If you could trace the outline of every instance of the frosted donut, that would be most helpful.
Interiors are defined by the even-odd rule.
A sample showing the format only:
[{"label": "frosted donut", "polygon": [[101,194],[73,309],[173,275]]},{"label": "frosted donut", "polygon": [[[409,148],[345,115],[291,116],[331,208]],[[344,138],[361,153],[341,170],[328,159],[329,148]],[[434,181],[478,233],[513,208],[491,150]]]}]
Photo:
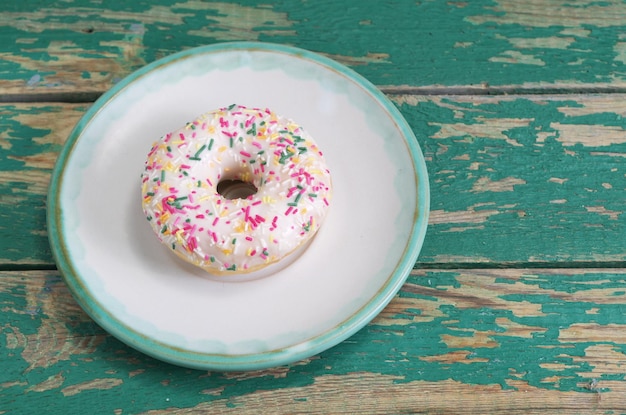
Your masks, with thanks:
[{"label": "frosted donut", "polygon": [[[326,216],[332,194],[331,177],[321,151],[308,133],[292,121],[269,110],[232,105],[202,115],[179,130],[165,135],[153,145],[148,154],[142,174],[142,206],[146,217],[159,240],[181,258],[213,274],[219,275],[244,273],[259,270],[288,256],[315,235]],[[225,184],[231,184],[225,191],[219,188]]]}]

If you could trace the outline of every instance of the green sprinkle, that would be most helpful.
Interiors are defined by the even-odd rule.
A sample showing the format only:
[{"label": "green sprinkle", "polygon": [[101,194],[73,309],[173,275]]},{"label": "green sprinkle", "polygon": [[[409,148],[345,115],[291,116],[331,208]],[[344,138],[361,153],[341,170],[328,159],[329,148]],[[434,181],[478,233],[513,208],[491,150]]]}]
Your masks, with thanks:
[{"label": "green sprinkle", "polygon": [[185,196],[180,197],[176,198],[173,200],[176,202],[183,200],[185,200],[189,197]]},{"label": "green sprinkle", "polygon": [[197,182],[197,187],[201,187],[202,185],[202,183],[199,179]]},{"label": "green sprinkle", "polygon": [[231,243],[234,245],[235,245],[237,240],[235,239],[237,238],[233,238]]},{"label": "green sprinkle", "polygon": [[313,193],[309,193],[308,196],[311,197],[317,197],[317,194]]},{"label": "green sprinkle", "polygon": [[256,160],[255,159],[251,159],[250,158],[249,163],[252,164],[256,163]]},{"label": "green sprinkle", "polygon": [[161,170],[160,181],[163,182],[165,178],[165,170]]},{"label": "green sprinkle", "polygon": [[228,268],[226,269],[229,271],[235,271],[236,269],[236,265],[234,264],[232,265]]},{"label": "green sprinkle", "polygon": [[151,221],[153,219],[152,216],[148,216],[145,218],[149,221]]},{"label": "green sprinkle", "polygon": [[305,147],[298,147],[299,153],[300,154],[306,153],[307,152],[307,148]]},{"label": "green sprinkle", "polygon": [[151,197],[155,195],[155,193],[153,192],[147,192],[146,195]]},{"label": "green sprinkle", "polygon": [[206,149],[206,145],[202,145],[194,155],[193,158],[190,157],[190,159],[192,159],[196,160],[197,158],[199,161],[199,155]]},{"label": "green sprinkle", "polygon": [[256,136],[257,134],[256,125],[257,124],[253,123],[250,129],[247,131],[245,132],[249,135]]},{"label": "green sprinkle", "polygon": [[214,139],[212,138],[211,137],[208,147],[209,152],[211,150],[214,143]]},{"label": "green sprinkle", "polygon": [[214,263],[215,261],[215,257],[211,256],[210,258],[210,262]]},{"label": "green sprinkle", "polygon": [[295,199],[294,198],[294,202],[296,205],[299,201],[302,195],[301,193],[298,193]]},{"label": "green sprinkle", "polygon": [[169,146],[165,147],[167,148],[167,151],[171,153],[172,151],[171,147]]},{"label": "green sprinkle", "polygon": [[167,231],[167,227],[168,226],[164,225],[161,230],[160,233],[162,233],[162,234],[166,232]]},{"label": "green sprinkle", "polygon": [[236,104],[233,104],[229,106],[228,109],[229,110],[231,110],[236,107]]},{"label": "green sprinkle", "polygon": [[262,150],[258,152],[257,155],[263,155],[265,152],[265,150]]},{"label": "green sprinkle", "polygon": [[234,138],[230,137],[230,144],[229,144],[232,149],[233,146],[233,139]]},{"label": "green sprinkle", "polygon": [[182,173],[184,176],[188,176],[188,175],[187,171],[183,170]]},{"label": "green sprinkle", "polygon": [[288,206],[296,207],[297,205],[297,203],[293,202],[287,203]]}]

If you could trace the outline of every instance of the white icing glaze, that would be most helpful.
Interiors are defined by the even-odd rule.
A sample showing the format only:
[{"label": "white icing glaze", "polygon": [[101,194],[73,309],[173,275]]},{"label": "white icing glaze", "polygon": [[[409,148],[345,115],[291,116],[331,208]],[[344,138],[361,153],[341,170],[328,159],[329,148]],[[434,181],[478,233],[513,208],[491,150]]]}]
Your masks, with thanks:
[{"label": "white icing glaze", "polygon": [[[214,274],[231,274],[255,271],[280,260],[294,251],[316,233],[325,218],[332,194],[330,174],[321,152],[309,134],[294,122],[267,109],[249,108],[235,105],[206,113],[179,130],[166,135],[154,144],[148,155],[142,175],[142,205],[146,216],[158,238],[180,257]],[[258,192],[245,198],[228,199],[217,191],[217,184],[225,180],[239,180],[253,185]]]}]

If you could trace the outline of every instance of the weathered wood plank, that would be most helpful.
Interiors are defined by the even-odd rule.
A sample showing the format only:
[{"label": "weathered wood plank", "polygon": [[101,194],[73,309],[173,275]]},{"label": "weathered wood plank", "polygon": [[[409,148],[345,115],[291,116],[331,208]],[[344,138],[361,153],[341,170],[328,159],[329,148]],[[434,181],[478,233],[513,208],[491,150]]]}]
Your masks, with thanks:
[{"label": "weathered wood plank", "polygon": [[0,376],[0,410],[23,414],[32,402],[45,402],[50,414],[89,406],[97,398],[102,413],[201,413],[208,410],[223,413],[256,413],[270,406],[275,413],[500,413],[539,414],[620,413],[624,412],[626,345],[624,314],[626,275],[625,269],[589,270],[553,269],[513,270],[485,270],[414,271],[400,293],[376,319],[347,341],[317,356],[289,366],[244,373],[222,373],[187,370],[158,362],[129,348],[107,335],[80,310],[57,273],[44,271],[0,272],[0,355],[4,364]]},{"label": "weathered wood plank", "polygon": [[83,105],[44,104],[0,106],[0,264],[51,264],[51,255],[46,232],[46,195],[52,169],[64,142],[75,124],[87,108]]},{"label": "weathered wood plank", "polygon": [[610,95],[590,95],[474,97],[470,96],[438,97],[398,96],[393,97],[410,123],[424,149],[431,181],[432,209],[429,231],[421,260],[425,262],[496,262],[526,261],[530,262],[625,261],[626,246],[620,242],[626,233],[626,219],[622,194],[626,188],[626,140],[624,95]]},{"label": "weathered wood plank", "polygon": [[173,1],[166,0],[95,4],[89,0],[49,1],[30,0],[2,3],[0,17],[0,90],[7,94],[102,92],[139,67],[171,53],[197,46],[235,40],[264,41],[293,45],[322,53],[350,66],[381,87],[426,87],[431,88],[474,87],[477,91],[503,87],[507,90],[552,88],[563,89],[585,87],[626,89],[626,44],[622,36],[626,28],[626,8],[621,0],[597,2],[573,2],[566,0],[536,0],[517,2],[512,0],[480,1],[402,1],[389,4],[375,0],[367,0],[351,6],[335,1],[291,1],[239,0],[235,2]]},{"label": "weathered wood plank", "polygon": [[[626,131],[623,118],[626,114],[626,96],[617,94],[591,96],[569,95],[560,96],[440,97],[398,96],[392,97],[414,130],[424,151],[430,176],[432,199],[430,225],[419,262],[448,264],[461,263],[575,263],[596,261],[619,264],[626,262],[626,245],[620,242],[626,233],[626,219],[623,195],[626,188]],[[63,104],[19,104],[1,106],[0,139],[0,264],[52,264],[45,229],[45,198],[50,172],[61,145],[86,106]]]}]

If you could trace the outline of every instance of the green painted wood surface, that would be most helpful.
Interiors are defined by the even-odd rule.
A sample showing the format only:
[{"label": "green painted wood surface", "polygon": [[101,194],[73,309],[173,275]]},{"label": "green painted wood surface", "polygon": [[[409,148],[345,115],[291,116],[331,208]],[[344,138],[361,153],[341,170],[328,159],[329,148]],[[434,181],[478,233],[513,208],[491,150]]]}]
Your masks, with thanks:
[{"label": "green painted wood surface", "polygon": [[[521,96],[434,96],[397,95],[392,97],[415,132],[427,160],[432,194],[430,225],[419,264],[473,264],[548,263],[573,264],[583,262],[596,262],[613,265],[626,263],[626,243],[615,243],[626,238],[626,215],[623,195],[626,188],[626,132],[623,119],[626,115],[626,96],[619,94],[599,95]],[[0,176],[4,178],[0,183],[0,240],[12,241],[0,255],[3,263],[53,265],[45,230],[45,198],[49,177],[56,155],[70,130],[85,109],[86,105],[54,104],[7,104],[0,107]],[[516,249],[511,249],[512,238]]]},{"label": "green painted wood surface", "polygon": [[[497,413],[553,413],[589,413],[611,409],[618,413],[626,412],[624,369],[626,362],[626,327],[623,317],[625,307],[626,271],[622,269],[604,270],[479,270],[415,271],[397,297],[371,324],[343,343],[306,361],[274,369],[243,373],[216,373],[190,370],[164,364],[136,352],[106,334],[76,305],[59,275],[52,271],[0,273],[0,341],[5,359],[0,377],[0,408],[11,413],[29,413],[31,402],[46,402],[48,412],[61,414],[63,410],[87,410],[97,401],[100,413],[172,413],[199,413],[202,409],[223,413],[257,413],[272,407],[272,413],[354,413],[358,411],[384,413]],[[589,382],[596,378],[596,390],[589,390]]]},{"label": "green painted wood surface", "polygon": [[387,88],[412,87],[462,87],[485,91],[488,86],[506,90],[579,87],[626,88],[626,8],[621,0],[597,1],[544,0],[450,1],[435,0],[382,2],[377,0],[353,2],[290,0],[268,2],[264,0],[242,0],[229,2],[177,1],[95,2],[88,0],[53,1],[23,0],[3,3],[0,16],[0,88],[12,94],[67,92],[77,94],[103,91],[134,70],[165,55],[195,46],[234,40],[256,40],[294,45],[325,54],[352,67],[376,84]]},{"label": "green painted wood surface", "polygon": [[[0,4],[0,362],[0,414],[60,413],[146,414],[251,413],[389,413],[626,414],[626,218],[625,211],[626,171],[626,2],[614,0],[349,1],[176,1],[21,0]],[[376,319],[350,339],[321,354],[289,366],[240,374],[196,371],[165,364],[130,349],[100,329],[76,304],[52,262],[45,226],[45,197],[52,167],[70,130],[94,99],[132,71],[167,54],[192,47],[231,40],[260,40],[294,45],[328,55],[363,74],[387,93],[413,128],[426,157],[432,193],[431,216],[425,244],[415,269],[403,289]]]}]

